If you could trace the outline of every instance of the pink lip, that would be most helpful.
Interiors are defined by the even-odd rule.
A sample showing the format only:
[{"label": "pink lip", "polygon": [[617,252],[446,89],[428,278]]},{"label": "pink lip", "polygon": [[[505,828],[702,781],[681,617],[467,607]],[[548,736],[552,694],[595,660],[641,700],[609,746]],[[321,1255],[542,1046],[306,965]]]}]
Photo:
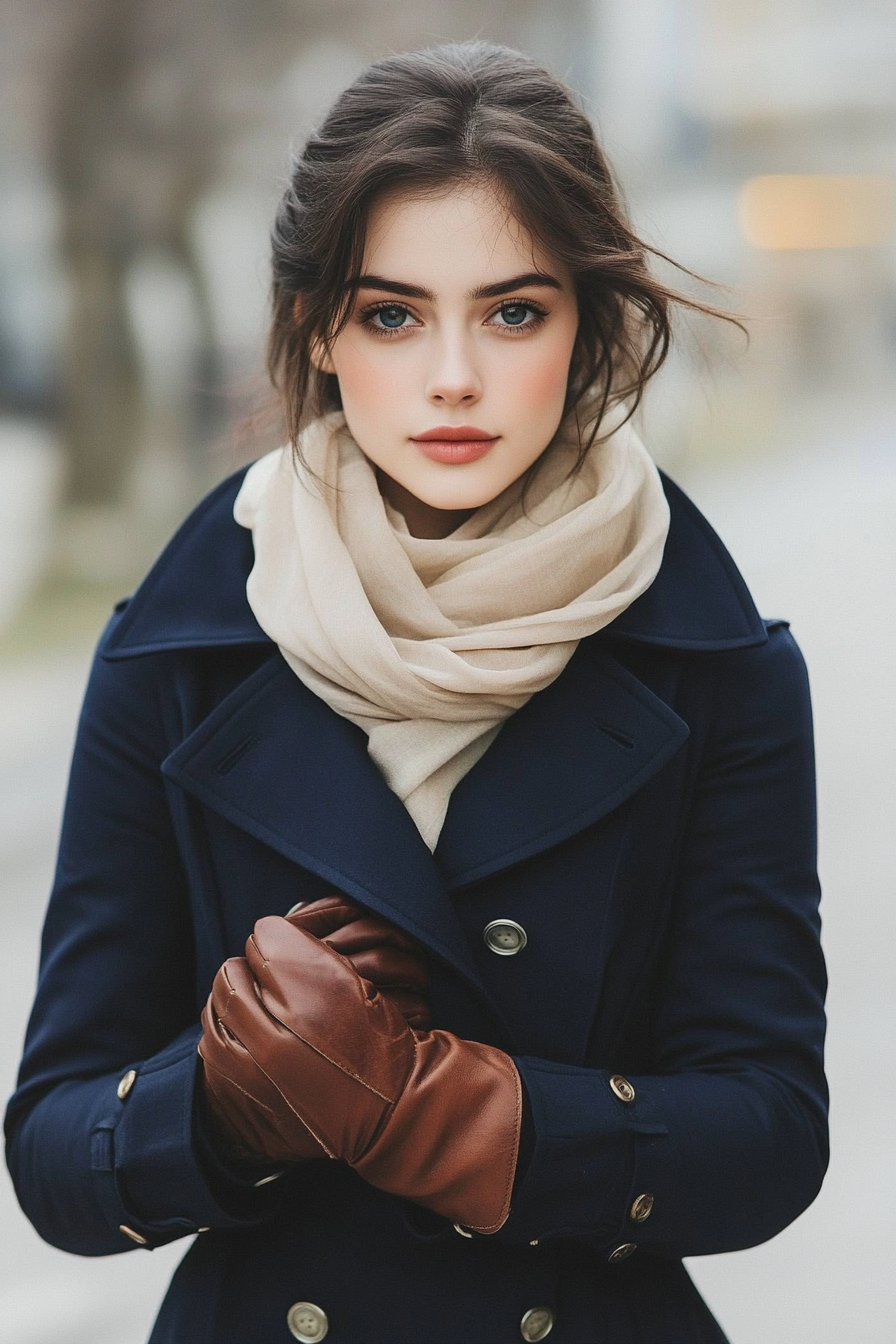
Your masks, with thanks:
[{"label": "pink lip", "polygon": [[489,452],[500,436],[489,434],[485,431],[471,426],[441,426],[412,437],[411,441],[417,444],[422,454],[430,460],[451,464],[461,464],[475,461],[483,457]]}]

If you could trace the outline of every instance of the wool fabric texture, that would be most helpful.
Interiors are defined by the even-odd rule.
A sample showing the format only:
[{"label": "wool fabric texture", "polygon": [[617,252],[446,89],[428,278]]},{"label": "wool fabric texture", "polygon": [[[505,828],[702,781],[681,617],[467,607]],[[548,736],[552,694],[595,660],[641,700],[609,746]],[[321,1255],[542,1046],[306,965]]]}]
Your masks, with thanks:
[{"label": "wool fabric texture", "polygon": [[581,469],[570,474],[578,456],[579,433],[572,416],[560,427],[523,499],[524,481],[515,482],[443,540],[414,538],[399,513],[381,497],[374,469],[350,434],[343,415],[336,411],[308,425],[299,444],[307,469],[284,447],[261,458],[249,470],[234,505],[235,521],[252,531],[255,560],[247,585],[248,602],[261,627],[305,686],[368,734],[368,752],[392,790],[402,800],[429,848],[435,849],[453,789],[485,752],[508,717],[560,675],[581,639],[606,626],[648,588],[659,570],[670,514],[657,470],[630,423],[623,424],[589,450]]}]

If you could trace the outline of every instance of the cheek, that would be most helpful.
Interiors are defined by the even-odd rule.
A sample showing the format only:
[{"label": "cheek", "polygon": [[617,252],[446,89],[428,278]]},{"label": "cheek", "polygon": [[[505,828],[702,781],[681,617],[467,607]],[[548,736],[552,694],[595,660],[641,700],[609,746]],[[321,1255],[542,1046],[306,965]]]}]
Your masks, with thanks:
[{"label": "cheek", "polygon": [[553,404],[558,401],[562,402],[565,397],[569,370],[569,356],[560,351],[550,358],[539,362],[528,377],[526,391],[531,402],[535,404]]},{"label": "cheek", "polygon": [[553,341],[539,349],[533,349],[530,356],[524,360],[509,361],[508,375],[504,383],[512,393],[512,404],[528,417],[541,411],[550,415],[557,412],[565,400],[574,336],[574,332],[570,337]]},{"label": "cheek", "polygon": [[344,406],[362,409],[368,417],[381,418],[388,407],[395,405],[395,397],[402,389],[407,376],[402,361],[383,357],[387,352],[362,347],[347,339],[341,347],[334,350],[334,365]]}]

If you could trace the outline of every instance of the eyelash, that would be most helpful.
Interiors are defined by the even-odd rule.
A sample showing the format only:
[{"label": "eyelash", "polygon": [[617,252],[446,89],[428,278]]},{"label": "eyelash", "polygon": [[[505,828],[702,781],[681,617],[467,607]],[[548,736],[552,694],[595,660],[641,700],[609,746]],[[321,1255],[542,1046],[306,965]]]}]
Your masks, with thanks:
[{"label": "eyelash", "polygon": [[[489,321],[507,308],[520,307],[527,309],[534,316],[522,325],[498,324],[501,332],[514,336],[535,330],[541,326],[549,312],[539,304],[531,300],[513,299],[505,299],[490,316]],[[400,310],[413,316],[409,307],[401,303],[384,301],[367,307],[359,313],[360,324],[381,338],[390,339],[412,328],[403,327],[389,328],[376,325],[372,320],[379,312]]]}]

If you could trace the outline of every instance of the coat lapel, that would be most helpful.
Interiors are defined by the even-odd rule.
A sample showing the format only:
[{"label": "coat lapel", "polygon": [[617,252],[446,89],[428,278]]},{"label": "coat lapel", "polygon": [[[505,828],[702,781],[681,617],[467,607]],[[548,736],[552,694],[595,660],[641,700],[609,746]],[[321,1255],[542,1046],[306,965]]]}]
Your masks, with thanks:
[{"label": "coat lapel", "polygon": [[435,856],[450,888],[470,883],[555,845],[611,812],[651,778],[680,748],[689,734],[685,723],[663,702],[593,640],[582,643],[561,676],[510,718],[487,753],[454,790]]},{"label": "coat lapel", "polygon": [[308,690],[277,653],[233,692],[163,763],[163,774],[232,823],[402,927],[432,949],[482,992],[482,984],[433,858],[400,800],[390,791],[367,754],[365,734]]},{"label": "coat lapel", "polygon": [[418,937],[481,991],[483,987],[466,938],[446,892],[545,850],[611,812],[666,763],[687,737],[687,727],[662,701],[602,650],[583,643],[559,679],[511,718],[485,756],[455,790],[435,857],[430,854],[402,803],[388,788],[367,753],[365,734],[306,689],[277,653],[241,685],[163,762],[164,775],[223,817]]}]

